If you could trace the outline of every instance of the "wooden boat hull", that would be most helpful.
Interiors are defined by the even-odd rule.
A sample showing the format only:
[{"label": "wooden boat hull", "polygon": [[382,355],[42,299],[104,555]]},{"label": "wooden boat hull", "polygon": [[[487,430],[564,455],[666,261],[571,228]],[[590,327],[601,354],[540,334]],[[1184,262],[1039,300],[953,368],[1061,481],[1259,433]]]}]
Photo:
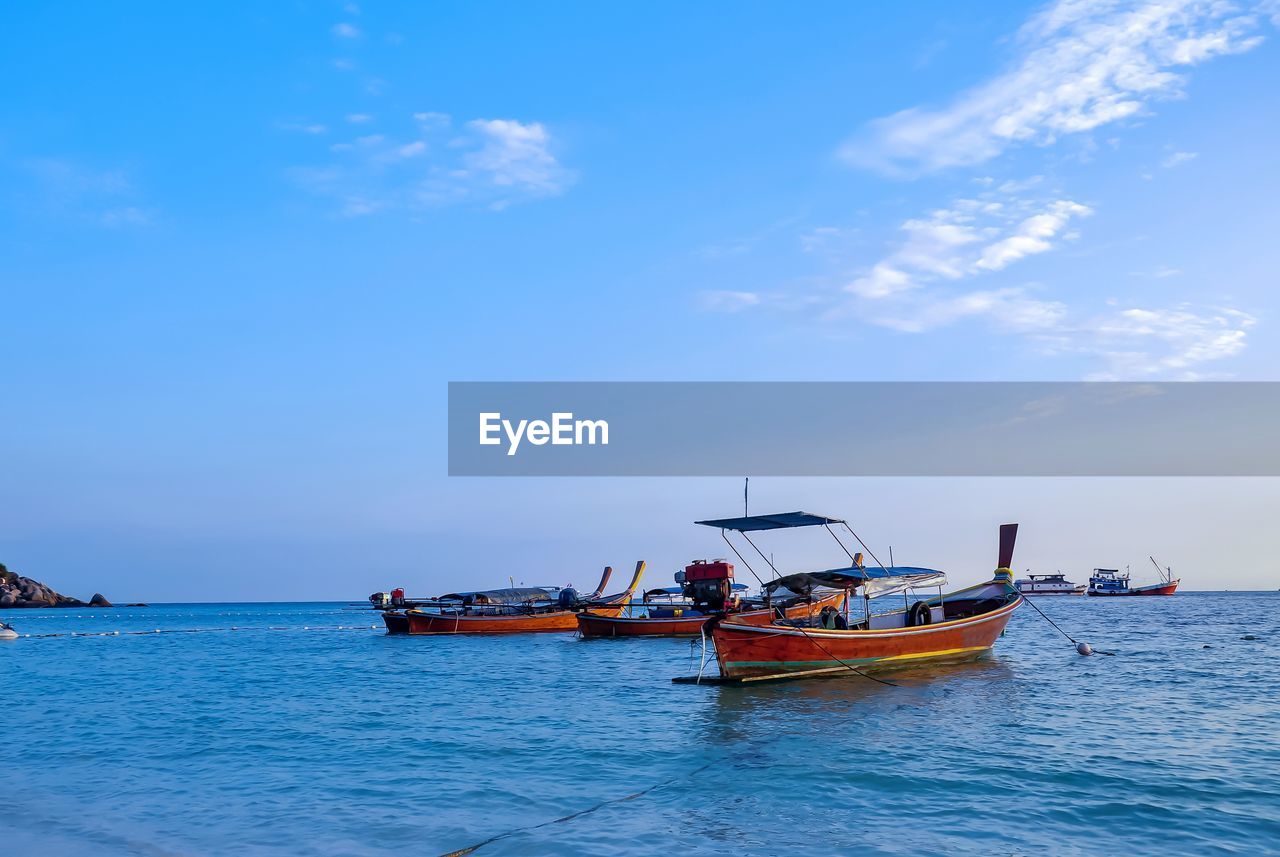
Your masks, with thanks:
[{"label": "wooden boat hull", "polygon": [[[1013,612],[1022,602],[1022,596],[1015,594],[1007,604],[989,612],[919,627],[884,630],[827,630],[770,624],[761,626],[738,623],[731,618],[718,624],[712,631],[721,676],[730,679],[855,668],[860,671],[902,667],[925,661],[961,661],[976,658],[990,650],[1005,628]],[[1000,587],[1007,593],[1012,587]]]},{"label": "wooden boat hull", "polygon": [[1175,580],[1167,584],[1157,584],[1116,592],[1089,590],[1086,594],[1092,597],[1115,597],[1138,596],[1167,596],[1174,595],[1181,580]]},{"label": "wooden boat hull", "polygon": [[[610,617],[594,610],[577,614],[577,628],[583,638],[640,637],[696,637],[701,635],[703,627],[711,617],[706,615],[662,618],[631,618],[615,615]],[[845,597],[844,592],[835,592],[823,598],[786,608],[785,615],[787,619],[804,619],[816,615],[826,606],[838,606]],[[767,625],[774,619],[773,609],[760,609],[731,614],[730,618],[737,623]]]},{"label": "wooden boat hull", "polygon": [[[557,610],[548,612],[523,615],[470,615],[431,613],[419,611],[408,611],[400,615],[403,619],[404,630],[399,630],[400,620],[393,620],[390,614],[384,614],[389,633],[405,633],[413,635],[530,633],[543,632],[571,632],[577,628],[577,612],[569,610]],[[624,605],[594,608],[602,615],[615,617],[622,612]]]},{"label": "wooden boat hull", "polygon": [[384,621],[386,625],[388,634],[394,634],[398,635],[410,633],[409,626],[409,622],[407,616],[403,613],[387,611],[382,614]]}]

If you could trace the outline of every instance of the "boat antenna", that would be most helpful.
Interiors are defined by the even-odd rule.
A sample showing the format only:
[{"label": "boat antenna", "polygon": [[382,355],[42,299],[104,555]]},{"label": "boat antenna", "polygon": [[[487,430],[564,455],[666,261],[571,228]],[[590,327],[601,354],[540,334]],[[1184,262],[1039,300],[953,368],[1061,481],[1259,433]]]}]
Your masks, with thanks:
[{"label": "boat antenna", "polygon": [[890,568],[895,566],[893,555],[893,549],[891,545],[889,546],[890,564]]},{"label": "boat antenna", "polygon": [[744,517],[749,516],[748,506],[749,492],[749,477],[744,478]]}]

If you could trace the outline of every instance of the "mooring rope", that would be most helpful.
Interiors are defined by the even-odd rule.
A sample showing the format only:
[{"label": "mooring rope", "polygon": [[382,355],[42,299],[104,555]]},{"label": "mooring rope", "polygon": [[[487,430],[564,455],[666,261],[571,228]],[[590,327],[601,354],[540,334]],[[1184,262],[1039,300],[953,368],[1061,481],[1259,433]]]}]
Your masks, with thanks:
[{"label": "mooring rope", "polygon": [[460,857],[471,854],[485,846],[520,833],[535,830],[555,824],[564,823],[592,813],[608,805],[627,802],[637,799],[657,789],[694,776],[717,763],[713,760],[693,770],[667,780],[656,783],[640,791],[617,798],[602,801],[588,808],[557,818],[536,824],[513,829],[477,843],[463,848],[445,853],[440,857]]},{"label": "mooring rope", "polygon": [[1114,656],[1115,652],[1107,652],[1099,650],[1095,650],[1087,643],[1083,643],[1076,640],[1059,626],[1027,596],[1023,596],[1022,600],[1034,609],[1055,629],[1070,641],[1081,655],[1096,654]]}]

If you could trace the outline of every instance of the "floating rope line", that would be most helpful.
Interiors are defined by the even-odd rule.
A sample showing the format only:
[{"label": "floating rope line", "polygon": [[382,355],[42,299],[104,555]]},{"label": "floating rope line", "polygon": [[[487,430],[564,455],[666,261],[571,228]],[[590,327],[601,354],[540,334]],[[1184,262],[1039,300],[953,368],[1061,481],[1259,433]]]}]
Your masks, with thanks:
[{"label": "floating rope line", "polygon": [[151,636],[165,634],[180,634],[234,632],[269,631],[285,632],[294,631],[355,631],[376,630],[379,626],[344,626],[321,626],[286,627],[278,626],[254,627],[235,626],[224,628],[160,629],[149,629],[145,630],[88,632],[78,631],[47,633],[21,633],[18,638],[27,639],[39,639],[85,637]]},{"label": "floating rope line", "polygon": [[608,805],[627,802],[640,798],[657,789],[691,777],[709,768],[718,762],[712,761],[688,772],[654,784],[640,791],[617,798],[606,800],[585,809],[557,818],[537,824],[516,828],[463,848],[445,853],[440,857],[460,857],[471,854],[485,846],[520,833],[535,830],[555,824],[565,823],[575,819],[592,813]]}]

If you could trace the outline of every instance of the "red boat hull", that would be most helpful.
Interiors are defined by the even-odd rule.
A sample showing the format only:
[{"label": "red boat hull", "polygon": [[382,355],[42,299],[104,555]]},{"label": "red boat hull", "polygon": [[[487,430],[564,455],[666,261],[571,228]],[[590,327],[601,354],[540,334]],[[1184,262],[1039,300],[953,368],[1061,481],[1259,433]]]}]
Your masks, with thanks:
[{"label": "red boat hull", "polygon": [[[632,618],[602,615],[599,611],[594,610],[577,614],[577,628],[583,638],[618,637],[696,637],[701,634],[704,624],[712,617],[704,615],[684,617],[656,618]],[[845,597],[843,592],[836,592],[824,598],[786,608],[785,613],[787,619],[803,619],[818,614],[825,606],[838,606]],[[774,616],[772,609],[760,609],[731,614],[730,619],[737,623],[765,625],[771,622]]]},{"label": "red boat hull", "polygon": [[828,630],[777,625],[754,626],[740,623],[731,618],[715,626],[712,631],[721,677],[730,679],[818,672],[854,668],[862,670],[904,667],[922,661],[961,661],[976,658],[989,651],[1005,628],[1013,612],[1023,601],[1020,595],[1006,605],[986,613],[918,627],[883,630]]}]

